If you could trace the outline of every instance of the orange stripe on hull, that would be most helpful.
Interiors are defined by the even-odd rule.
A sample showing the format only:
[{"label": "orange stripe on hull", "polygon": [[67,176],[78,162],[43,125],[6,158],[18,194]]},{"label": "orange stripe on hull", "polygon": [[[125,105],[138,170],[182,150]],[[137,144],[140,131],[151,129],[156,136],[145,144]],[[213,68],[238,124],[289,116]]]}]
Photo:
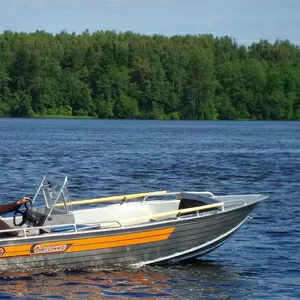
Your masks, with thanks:
[{"label": "orange stripe on hull", "polygon": [[123,234],[112,236],[100,237],[77,239],[70,239],[63,241],[21,245],[1,247],[2,251],[0,251],[0,258],[47,254],[67,252],[79,252],[100,249],[114,248],[119,247],[143,244],[167,240],[174,231],[176,229],[173,227],[169,228],[153,230],[136,233]]}]

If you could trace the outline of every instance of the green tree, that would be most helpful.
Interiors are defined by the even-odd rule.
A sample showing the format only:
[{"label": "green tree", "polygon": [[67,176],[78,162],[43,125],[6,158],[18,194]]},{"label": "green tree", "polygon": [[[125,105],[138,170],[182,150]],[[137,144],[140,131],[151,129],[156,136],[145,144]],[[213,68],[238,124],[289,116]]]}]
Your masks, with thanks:
[{"label": "green tree", "polygon": [[87,30],[80,34],[63,31],[54,35],[41,30],[31,33],[4,31],[0,36],[0,116],[27,117],[56,115],[57,116],[89,116],[101,118],[199,119],[262,119],[291,120],[300,118],[300,48],[287,40],[273,43],[263,39],[248,46],[238,45],[235,39],[227,36],[217,37],[210,35],[190,35],[169,37],[161,35],[147,36],[131,32],[99,31],[91,33]]}]

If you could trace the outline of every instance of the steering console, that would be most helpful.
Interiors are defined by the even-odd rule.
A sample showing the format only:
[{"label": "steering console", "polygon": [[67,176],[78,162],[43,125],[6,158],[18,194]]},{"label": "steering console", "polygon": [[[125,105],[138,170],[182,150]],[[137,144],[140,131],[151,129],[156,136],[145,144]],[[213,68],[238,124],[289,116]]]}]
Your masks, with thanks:
[{"label": "steering console", "polygon": [[[15,226],[21,226],[25,224],[27,222],[31,223],[31,225],[36,226],[43,226],[43,223],[44,225],[46,219],[46,215],[37,211],[33,210],[32,206],[32,202],[30,199],[29,201],[23,204],[18,206],[14,213],[13,220],[14,227]],[[17,221],[17,217],[19,216],[23,217],[19,223]]]}]

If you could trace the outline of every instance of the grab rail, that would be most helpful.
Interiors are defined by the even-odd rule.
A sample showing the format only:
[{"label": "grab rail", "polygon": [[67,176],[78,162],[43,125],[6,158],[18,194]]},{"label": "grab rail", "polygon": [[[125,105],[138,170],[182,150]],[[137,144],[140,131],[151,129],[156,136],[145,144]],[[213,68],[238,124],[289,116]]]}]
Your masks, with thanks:
[{"label": "grab rail", "polygon": [[[80,205],[98,203],[102,203],[112,201],[125,201],[129,199],[134,199],[138,198],[145,197],[148,195],[156,195],[165,194],[168,192],[165,190],[161,191],[157,191],[144,193],[132,194],[131,194],[116,196],[111,196],[99,198],[90,199],[84,200],[80,200],[69,202],[68,201],[67,206]],[[65,204],[63,203],[59,203],[54,206],[58,207],[62,206]]]},{"label": "grab rail", "polygon": [[143,202],[145,202],[149,197],[158,196],[163,195],[161,196],[176,195],[180,195],[182,193],[187,194],[204,195],[211,196],[209,197],[213,198],[215,197],[213,193],[205,191],[206,192],[172,192],[159,194],[161,193],[157,192],[157,194],[150,194],[144,197]]},{"label": "grab rail", "polygon": [[186,194],[190,194],[203,195],[207,195],[212,197],[212,198],[216,196],[212,193],[207,191],[201,192],[196,192],[190,191],[188,192],[183,192]]},{"label": "grab rail", "polygon": [[[39,233],[31,235],[30,231],[36,230],[35,231],[50,229],[57,229],[66,227],[70,227],[71,228],[67,231],[69,232],[73,230],[75,232],[81,232],[81,228],[77,228],[83,225],[87,227],[82,229],[86,229],[86,230],[90,229],[89,226],[99,225],[99,229],[110,227],[122,227],[124,226],[118,221],[103,221],[105,222],[95,223],[87,223],[79,224],[71,223],[67,224],[47,225],[47,226],[16,228],[6,229],[0,230],[0,233],[11,232],[22,232],[25,234],[22,236],[14,236],[0,237],[0,240],[10,238],[22,238],[30,236],[38,236],[41,234]],[[43,234],[53,234],[66,233],[64,232],[47,232],[47,231]],[[112,224],[115,224],[115,226],[112,226]]]},{"label": "grab rail", "polygon": [[162,196],[177,195],[181,193],[179,192],[169,192],[165,193],[162,191],[163,192],[158,192],[146,195],[143,200],[144,203],[148,198],[156,196]]},{"label": "grab rail", "polygon": [[151,219],[161,218],[165,217],[174,216],[174,214],[177,218],[182,214],[192,212],[197,212],[208,209],[212,208],[216,208],[222,206],[223,209],[224,203],[225,202],[219,202],[221,203],[217,203],[199,206],[191,208],[181,209],[168,212],[164,213],[159,213],[148,216],[147,216],[126,220],[121,222],[124,223],[132,223],[146,220]]}]

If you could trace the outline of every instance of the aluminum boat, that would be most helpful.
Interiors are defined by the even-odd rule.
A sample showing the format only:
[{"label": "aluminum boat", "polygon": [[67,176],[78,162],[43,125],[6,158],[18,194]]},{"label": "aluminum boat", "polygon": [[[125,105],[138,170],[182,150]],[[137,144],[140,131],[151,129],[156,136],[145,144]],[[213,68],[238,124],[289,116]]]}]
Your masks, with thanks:
[{"label": "aluminum boat", "polygon": [[231,235],[245,223],[258,203],[268,197],[261,194],[239,195],[225,195],[217,196],[209,192],[178,192],[158,191],[116,196],[111,196],[94,199],[71,201],[67,188],[68,178],[64,175],[53,173],[46,173],[42,179],[32,200],[16,210],[12,217],[3,218],[13,229],[0,231],[1,237],[9,231],[22,231],[24,236],[0,238],[0,269],[14,270],[40,268],[89,268],[110,266],[114,265],[136,267],[151,264],[170,264],[182,261],[197,259],[212,251],[229,239]]}]

